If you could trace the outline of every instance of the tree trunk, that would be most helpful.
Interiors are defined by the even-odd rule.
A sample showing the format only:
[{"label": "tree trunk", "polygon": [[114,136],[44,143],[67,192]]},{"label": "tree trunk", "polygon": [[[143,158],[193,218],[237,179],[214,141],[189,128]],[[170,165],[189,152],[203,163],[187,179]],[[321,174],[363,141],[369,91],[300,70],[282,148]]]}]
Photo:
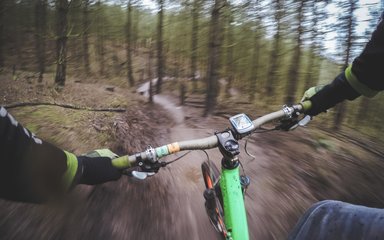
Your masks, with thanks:
[{"label": "tree trunk", "polygon": [[103,11],[100,0],[98,0],[97,5],[98,14],[97,15],[97,50],[99,62],[99,72],[102,77],[105,73],[105,68],[104,70],[105,63],[104,54],[105,56],[104,43],[104,28],[103,15]]},{"label": "tree trunk", "polygon": [[310,27],[311,37],[311,43],[310,47],[308,60],[307,69],[305,72],[305,82],[304,89],[306,90],[313,86],[317,84],[317,82],[319,71],[318,61],[316,57],[317,49],[318,51],[317,43],[318,33],[319,35],[318,28],[318,20],[321,19],[317,16],[321,13],[318,12],[318,7],[316,6],[316,2],[312,2],[311,4],[312,4],[311,8],[314,16],[313,17]]},{"label": "tree trunk", "polygon": [[[354,35],[354,27],[355,25],[354,12],[356,9],[357,0],[349,0],[349,13],[347,16],[347,36],[345,44],[346,44],[346,54],[344,60],[343,72],[346,68],[347,68],[350,60],[350,56],[351,54]],[[339,130],[343,121],[345,117],[346,108],[346,104],[345,102],[341,102],[336,108],[336,113],[334,121],[334,128],[335,130]]]},{"label": "tree trunk", "polygon": [[164,5],[164,0],[158,0],[159,8],[158,16],[157,37],[157,57],[158,63],[157,70],[158,80],[157,78],[156,92],[157,94],[161,93],[161,90],[163,78],[164,69],[163,50],[163,25]]},{"label": "tree trunk", "polygon": [[39,74],[38,81],[39,82],[41,83],[43,79],[43,75],[45,71],[45,41],[46,31],[47,13],[46,15],[47,9],[47,1],[45,0],[37,0],[35,4],[35,28],[36,28],[35,32],[36,52],[36,56],[38,64],[38,70]]},{"label": "tree trunk", "polygon": [[136,56],[138,53],[138,34],[139,26],[140,12],[137,10],[133,12],[133,21],[132,38],[133,48],[133,52]]},{"label": "tree trunk", "polygon": [[226,70],[227,84],[225,90],[226,96],[230,98],[230,89],[231,89],[234,78],[235,67],[234,60],[234,46],[235,44],[233,26],[232,27],[233,19],[233,15],[231,6],[230,6],[228,2],[227,15],[227,27],[226,31],[227,35],[227,51],[226,66]]},{"label": "tree trunk", "polygon": [[64,86],[66,78],[66,60],[67,48],[66,44],[67,40],[67,30],[68,26],[67,19],[69,4],[67,0],[56,0],[57,16],[57,28],[56,55],[56,59],[57,63],[56,72],[55,83],[60,86]]},{"label": "tree trunk", "polygon": [[250,90],[249,88],[250,93],[249,98],[252,103],[255,100],[256,84],[258,80],[258,68],[259,64],[260,40],[260,34],[258,30],[258,28],[255,33],[254,42],[254,46],[252,59],[251,72],[249,81],[250,83]]},{"label": "tree trunk", "polygon": [[126,33],[126,44],[127,64],[127,76],[129,84],[132,88],[134,86],[134,82],[132,64],[132,17],[132,7],[131,0],[128,0],[127,10],[127,14]]},{"label": "tree trunk", "polygon": [[212,11],[210,25],[210,31],[208,51],[208,66],[206,80],[207,78],[207,83],[206,104],[205,108],[204,115],[205,116],[212,114],[216,105],[217,98],[219,90],[219,83],[218,85],[220,64],[221,49],[223,37],[222,35],[221,16],[221,12],[224,7],[225,0],[215,0],[214,6]]},{"label": "tree trunk", "polygon": [[199,27],[198,20],[199,20],[201,0],[194,0],[193,2],[192,15],[192,23],[191,44],[191,74],[193,85],[193,91],[195,92],[197,89],[197,81],[196,77],[197,65],[197,60],[198,40],[198,35]]},{"label": "tree trunk", "polygon": [[304,7],[304,2],[306,1],[300,0],[298,10],[296,22],[297,26],[296,31],[297,33],[296,44],[294,48],[294,51],[292,56],[291,63],[288,75],[288,80],[286,88],[286,95],[285,103],[288,104],[292,104],[296,101],[296,94],[297,86],[299,78],[299,73],[301,58],[301,54],[302,36],[304,32],[303,29]]},{"label": "tree trunk", "polygon": [[274,1],[275,5],[275,14],[274,14],[277,27],[273,42],[273,48],[270,55],[270,65],[267,82],[267,95],[271,97],[275,94],[274,93],[275,81],[277,77],[277,70],[279,66],[280,60],[279,62],[279,57],[278,55],[280,51],[282,25],[281,21],[282,23],[283,13],[282,15],[283,5],[282,0],[276,0]]},{"label": "tree trunk", "polygon": [[83,60],[84,68],[86,75],[89,75],[90,73],[89,51],[89,33],[90,29],[89,10],[90,0],[83,0],[83,40]]}]

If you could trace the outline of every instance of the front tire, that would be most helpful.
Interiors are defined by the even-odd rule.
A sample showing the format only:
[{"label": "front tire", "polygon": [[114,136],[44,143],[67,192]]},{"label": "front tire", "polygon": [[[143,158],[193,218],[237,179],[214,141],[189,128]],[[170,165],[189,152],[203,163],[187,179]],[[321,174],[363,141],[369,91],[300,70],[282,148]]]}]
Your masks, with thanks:
[{"label": "front tire", "polygon": [[220,173],[215,164],[206,162],[204,162],[201,166],[204,181],[206,188],[205,193],[204,191],[204,196],[206,200],[205,205],[207,214],[211,223],[215,229],[220,235],[223,239],[227,239],[227,233],[224,222],[223,217],[223,210],[222,206],[220,186],[215,182],[219,179]]},{"label": "front tire", "polygon": [[205,185],[207,189],[209,189],[214,188],[214,184],[219,177],[220,175],[220,173],[218,169],[214,163],[209,164],[208,162],[203,162],[201,166],[201,168]]}]

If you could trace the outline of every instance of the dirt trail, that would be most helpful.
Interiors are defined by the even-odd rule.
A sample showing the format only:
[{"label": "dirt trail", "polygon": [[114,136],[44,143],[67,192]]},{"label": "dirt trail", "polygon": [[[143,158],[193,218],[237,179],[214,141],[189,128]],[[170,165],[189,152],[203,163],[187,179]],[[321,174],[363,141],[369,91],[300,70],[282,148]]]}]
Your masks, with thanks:
[{"label": "dirt trail", "polygon": [[[38,205],[10,202],[0,199],[0,239],[112,239],[203,240],[217,239],[205,213],[203,195],[204,184],[201,176],[200,165],[207,157],[203,152],[195,151],[166,168],[162,169],[153,177],[141,182],[125,176],[118,181],[95,186],[78,186],[62,202],[45,205]],[[249,139],[248,149],[257,159],[246,155],[241,141],[241,160],[247,175],[252,179],[245,198],[251,239],[284,239],[299,217],[312,203],[322,199],[335,199],[369,206],[384,207],[384,174],[383,156],[354,145],[347,139],[336,139],[329,133],[324,134],[309,125],[308,129],[299,129],[293,132],[273,132],[253,135]],[[66,110],[52,107],[36,108],[27,108],[17,113],[16,117],[20,117],[46,137],[55,137],[59,146],[79,153],[105,145],[113,147],[110,141],[119,144],[113,150],[131,153],[141,150],[148,144],[156,146],[186,139],[205,137],[228,126],[227,119],[215,116],[201,118],[201,109],[176,105],[173,96],[156,95],[154,99],[157,105],[153,106],[135,97],[126,89],[115,88],[114,92],[106,91],[106,86],[102,84],[73,83],[66,86],[62,93],[47,89],[41,97],[38,88],[28,84],[19,86],[9,79],[7,87],[0,88],[0,94],[6,101],[59,100],[93,106],[104,104],[116,106],[129,106],[127,113],[115,115]],[[218,150],[208,150],[210,158],[219,166],[220,156]],[[23,89],[36,95],[19,92]],[[104,136],[112,133],[113,137]]]},{"label": "dirt trail", "polygon": [[[201,176],[200,165],[205,158],[205,153],[192,152],[168,167],[170,168],[169,174],[171,175],[174,185],[171,190],[173,198],[171,202],[172,210],[170,213],[175,219],[177,219],[175,228],[177,229],[176,235],[171,239],[215,239],[215,233],[211,227],[207,216],[205,213],[204,203],[202,194],[204,186]],[[182,107],[175,105],[169,97],[162,95],[157,95],[154,99],[155,102],[163,107],[175,121],[175,125],[170,128],[170,135],[169,139],[171,142],[186,139],[192,139],[204,136],[205,131],[198,131],[187,126],[184,122],[184,112]]]}]

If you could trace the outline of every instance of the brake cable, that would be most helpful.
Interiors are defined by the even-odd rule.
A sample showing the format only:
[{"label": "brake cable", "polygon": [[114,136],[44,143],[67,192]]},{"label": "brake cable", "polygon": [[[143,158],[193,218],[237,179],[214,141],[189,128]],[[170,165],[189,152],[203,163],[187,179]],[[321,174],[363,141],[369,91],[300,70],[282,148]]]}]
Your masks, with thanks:
[{"label": "brake cable", "polygon": [[256,159],[256,157],[248,151],[247,145],[248,147],[248,142],[249,140],[252,135],[252,134],[257,133],[262,133],[278,130],[278,128],[276,127],[272,128],[260,128],[260,130],[259,131],[255,131],[246,138],[245,141],[244,149],[247,155],[251,157],[252,159]]},{"label": "brake cable", "polygon": [[256,159],[256,157],[249,152],[248,151],[247,147],[249,138],[248,137],[245,141],[244,149],[247,155],[251,157],[253,161],[253,159]]},{"label": "brake cable", "polygon": [[177,158],[167,162],[164,162],[164,166],[166,166],[179,160],[184,157],[192,151],[189,151],[183,154],[179,157],[177,157]]}]

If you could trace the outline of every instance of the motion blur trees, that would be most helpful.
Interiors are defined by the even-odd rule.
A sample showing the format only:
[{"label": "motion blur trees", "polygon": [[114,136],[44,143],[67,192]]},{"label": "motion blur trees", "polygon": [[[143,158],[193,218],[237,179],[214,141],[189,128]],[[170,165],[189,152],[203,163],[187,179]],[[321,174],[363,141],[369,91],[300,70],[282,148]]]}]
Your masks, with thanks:
[{"label": "motion blur trees", "polygon": [[159,9],[158,13],[157,34],[157,79],[156,92],[158,95],[161,91],[162,84],[164,71],[164,66],[163,45],[163,29],[164,9],[164,1],[166,0],[158,0],[158,5]]},{"label": "motion blur trees", "polygon": [[226,80],[227,82],[225,91],[227,97],[231,94],[229,93],[233,83],[235,71],[234,54],[234,47],[235,43],[234,28],[233,26],[234,22],[234,9],[230,2],[228,2],[227,5],[225,13],[225,22],[226,24],[225,29],[226,47],[225,45],[226,53],[226,64],[225,68]]},{"label": "motion blur trees", "polygon": [[223,34],[221,22],[222,15],[225,5],[225,0],[215,0],[211,15],[209,39],[208,56],[208,66],[206,79],[207,83],[206,96],[206,103],[204,115],[206,116],[212,114],[214,109],[216,105],[217,98],[219,91],[219,83],[218,85],[221,51],[222,44],[223,38]]},{"label": "motion blur trees", "polygon": [[200,11],[201,11],[202,0],[193,0],[192,9],[191,8],[192,21],[191,28],[192,26],[191,33],[191,75],[193,83],[193,91],[196,91],[197,87],[197,81],[196,77],[197,67],[197,62],[198,42],[199,22]]},{"label": "motion blur trees", "polygon": [[317,84],[320,70],[320,61],[319,57],[318,57],[324,48],[323,44],[324,40],[325,31],[326,27],[321,23],[326,20],[327,16],[326,10],[327,0],[319,1],[320,0],[315,0],[310,2],[309,12],[313,12],[312,13],[309,25],[310,39],[310,45],[308,53],[308,58],[307,67],[305,72],[304,85],[304,89],[308,89],[312,86]]},{"label": "motion blur trees", "polygon": [[89,10],[90,0],[83,0],[83,16],[82,20],[83,26],[83,34],[82,32],[83,39],[82,37],[83,45],[83,60],[84,68],[86,75],[89,75],[90,73],[90,69],[89,50],[89,37],[90,27]]},{"label": "motion blur trees", "polygon": [[[348,2],[343,2],[345,1],[339,3],[342,9],[347,9],[347,13],[340,16],[339,34],[340,33],[341,46],[344,53],[342,70],[344,71],[348,66],[351,60],[351,56],[353,49],[353,45],[355,38],[355,34],[356,18],[354,13],[357,8],[358,0],[348,0]],[[336,112],[334,122],[334,128],[338,129],[340,128],[345,116],[346,107],[346,103],[344,102],[336,105]]]},{"label": "motion blur trees", "polygon": [[304,7],[305,1],[301,0],[294,0],[292,4],[294,9],[298,9],[297,10],[294,22],[295,41],[294,46],[293,53],[291,57],[290,65],[288,75],[288,80],[286,88],[286,95],[285,103],[292,104],[296,101],[296,95],[295,95],[299,79],[299,72],[301,65],[301,59],[302,53],[301,49],[303,41],[302,37],[304,32],[303,26],[304,22]]},{"label": "motion blur trees", "polygon": [[249,77],[250,87],[250,92],[249,99],[252,103],[255,99],[256,87],[257,82],[261,79],[259,79],[260,73],[259,74],[260,68],[260,53],[262,34],[262,25],[261,4],[262,0],[258,0],[255,2],[254,9],[254,23],[255,21],[254,28],[253,45],[252,52],[251,69],[251,73]]},{"label": "motion blur trees", "polygon": [[101,76],[105,75],[105,48],[104,44],[105,40],[104,23],[104,9],[101,0],[98,0],[96,4],[96,10],[97,12],[96,17],[97,35],[96,46],[99,65],[99,73]]},{"label": "motion blur trees", "polygon": [[57,33],[56,48],[56,72],[55,83],[60,86],[64,86],[66,78],[67,50],[67,45],[66,47],[67,41],[68,27],[67,16],[68,12],[69,4],[68,0],[56,0],[57,17],[56,28]]},{"label": "motion blur trees", "polygon": [[35,5],[35,32],[36,52],[36,56],[38,64],[38,70],[39,74],[38,81],[42,82],[45,69],[45,42],[47,23],[47,0],[36,0]]},{"label": "motion blur trees", "polygon": [[276,28],[273,39],[272,50],[270,56],[270,63],[269,72],[267,78],[267,86],[266,88],[268,96],[273,96],[275,92],[275,83],[277,79],[277,71],[280,65],[280,57],[279,55],[281,54],[282,32],[283,25],[282,22],[284,14],[283,1],[281,0],[274,0],[272,4],[273,4],[274,10],[274,19],[276,26]]},{"label": "motion blur trees", "polygon": [[132,39],[133,41],[132,32],[132,0],[128,0],[127,5],[127,13],[126,32],[126,45],[127,65],[127,76],[129,84],[131,87],[134,86],[134,82],[132,64],[132,51],[133,53],[132,44]]},{"label": "motion blur trees", "polygon": [[[149,47],[147,43],[152,42],[152,74],[157,76],[158,82],[154,89],[160,93],[166,74],[170,77],[180,76],[169,85],[178,89],[181,81],[188,87],[187,93],[205,93],[205,115],[212,114],[217,106],[227,101],[244,95],[254,104],[265,108],[267,100],[269,106],[297,101],[300,92],[314,85],[327,83],[333,79],[342,65],[347,66],[358,52],[356,46],[367,41],[371,33],[363,34],[355,31],[356,21],[355,13],[365,2],[354,0],[337,0],[333,1],[321,0],[269,0],[239,1],[219,0],[213,1],[191,0],[153,0],[152,5],[133,0],[112,1],[108,0],[4,0],[0,2],[0,68],[13,70],[15,79],[19,79],[22,71],[28,72],[29,80],[35,76],[40,81],[53,73],[56,84],[64,86],[66,75],[91,76],[94,71],[99,78],[108,77],[108,81],[117,81],[122,77],[131,88],[138,82],[134,77],[136,72],[141,72],[140,82],[147,80],[148,59],[146,55]],[[344,120],[357,119],[370,114],[368,100],[359,100],[359,105],[346,113],[344,105],[339,106],[327,116],[334,117],[334,125],[340,127]],[[340,47],[332,49],[336,36]],[[199,79],[204,79],[206,84],[197,85]],[[224,89],[219,90],[222,83],[227,83]],[[372,9],[379,9],[378,5],[372,4]],[[224,81],[219,81],[221,74]]]}]

